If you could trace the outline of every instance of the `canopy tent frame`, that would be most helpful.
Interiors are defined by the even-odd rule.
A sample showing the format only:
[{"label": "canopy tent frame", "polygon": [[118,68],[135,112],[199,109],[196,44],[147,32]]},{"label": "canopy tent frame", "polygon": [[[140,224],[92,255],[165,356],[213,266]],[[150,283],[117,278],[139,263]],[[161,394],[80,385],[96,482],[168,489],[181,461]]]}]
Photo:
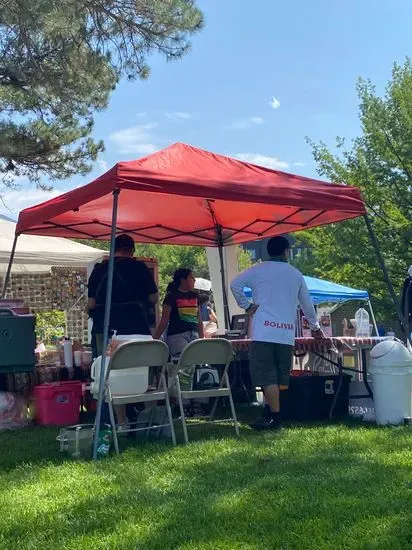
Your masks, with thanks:
[{"label": "canopy tent frame", "polygon": [[114,269],[114,256],[117,218],[118,212],[118,202],[120,190],[115,188],[112,193],[113,195],[112,223],[110,242],[110,249],[108,265],[107,284],[103,331],[103,339],[102,356],[99,381],[98,396],[98,401],[96,411],[95,426],[95,430],[93,442],[93,460],[97,459],[98,451],[99,431],[101,424],[102,405],[104,400],[106,363],[107,358],[106,353],[109,337],[109,328],[111,309],[112,288]]},{"label": "canopy tent frame", "polygon": [[[377,337],[379,333],[374,312],[369,295],[366,291],[361,291],[323,280],[304,276],[313,304],[317,306],[323,303],[335,303],[340,304],[352,301],[366,302],[371,314],[372,322],[373,327]],[[315,285],[320,283],[326,283],[329,285],[333,285],[332,288],[326,291],[327,287],[321,288],[315,288]],[[245,288],[246,297],[251,298],[251,289]],[[298,315],[298,328],[300,334],[300,319]],[[348,292],[352,290],[352,295]]]},{"label": "canopy tent frame", "polygon": [[16,233],[14,237],[12,248],[8,265],[5,277],[3,282],[3,286],[1,295],[1,299],[4,299],[9,281],[10,281],[11,272],[14,259],[17,245],[17,242],[19,234]]},{"label": "canopy tent frame", "polygon": [[[11,265],[19,234],[26,233],[106,240],[110,239],[110,245],[103,341],[103,350],[107,349],[114,261],[114,242],[117,231],[136,236],[140,242],[164,243],[173,244],[195,244],[199,246],[217,246],[219,253],[226,327],[229,322],[229,313],[223,250],[224,245],[240,243],[284,233],[283,226],[300,230],[366,215],[365,207],[358,190],[354,188],[321,182],[259,167],[203,151],[179,143],[163,151],[142,159],[128,163],[120,163],[92,183],[22,212],[19,217],[13,253],[10,258]],[[205,205],[212,217],[213,224],[190,230],[175,227],[159,224],[147,224],[137,228],[118,221],[119,194],[126,191],[126,200],[130,191],[140,191],[147,195],[177,197],[195,199],[194,208],[199,208],[199,202]],[[105,360],[103,355],[100,377],[93,450],[93,458],[97,458],[97,444],[104,393],[104,368]],[[227,205],[233,220],[250,220],[237,227],[233,227],[231,223],[224,223],[217,217],[215,207],[218,202],[220,207]],[[99,221],[96,217],[107,212],[108,203],[99,200],[109,195],[113,195],[111,220]],[[204,177],[203,159],[217,164],[216,177]],[[267,212],[269,206],[283,212],[280,217],[271,220],[259,215],[259,210]],[[172,153],[177,152],[177,166],[185,175],[179,179],[173,171]],[[164,174],[159,174],[159,155],[170,162]],[[182,151],[195,158],[187,171]],[[89,203],[95,203],[93,212],[84,211],[83,206]],[[149,169],[152,156],[156,171],[152,175]],[[251,206],[258,215],[250,221]],[[163,236],[155,233],[160,229],[169,232]],[[301,218],[304,212],[310,213],[306,220]],[[106,232],[96,232],[99,227],[104,227]],[[70,220],[79,213],[78,222]],[[313,182],[313,190],[308,188],[308,182]],[[303,202],[307,207],[295,206]],[[300,220],[291,220],[295,216],[300,216]],[[189,226],[193,226],[193,219],[189,219]],[[233,176],[226,172],[233,169]],[[193,175],[195,169],[202,172]],[[84,229],[89,227],[95,231]]]}]

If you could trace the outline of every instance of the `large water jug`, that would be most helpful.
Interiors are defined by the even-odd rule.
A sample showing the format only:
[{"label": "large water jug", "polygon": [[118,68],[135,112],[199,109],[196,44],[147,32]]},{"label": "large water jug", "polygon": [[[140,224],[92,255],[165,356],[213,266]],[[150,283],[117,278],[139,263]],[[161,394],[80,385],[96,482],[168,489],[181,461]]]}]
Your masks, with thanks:
[{"label": "large water jug", "polygon": [[367,311],[363,308],[359,308],[355,314],[356,328],[356,337],[370,337],[370,330],[369,315]]}]

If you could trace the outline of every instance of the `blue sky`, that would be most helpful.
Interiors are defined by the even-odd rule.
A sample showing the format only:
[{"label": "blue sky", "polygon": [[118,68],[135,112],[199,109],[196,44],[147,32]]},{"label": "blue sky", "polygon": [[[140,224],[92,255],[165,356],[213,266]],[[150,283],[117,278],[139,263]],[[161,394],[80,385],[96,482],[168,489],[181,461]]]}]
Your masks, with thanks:
[{"label": "blue sky", "polygon": [[205,13],[205,28],[192,40],[192,50],[181,60],[168,64],[159,55],[151,58],[152,74],[148,81],[122,82],[113,95],[109,108],[96,116],[95,137],[105,141],[106,148],[89,176],[55,183],[51,195],[25,185],[21,190],[2,194],[11,212],[1,205],[0,212],[16,217],[19,210],[67,190],[87,183],[118,161],[138,158],[177,141],[182,141],[217,152],[276,168],[309,176],[316,176],[316,169],[305,136],[324,141],[332,147],[337,135],[352,138],[359,134],[358,107],[355,85],[359,76],[374,80],[379,92],[383,92],[394,61],[402,62],[406,55],[412,55],[412,0],[348,0],[341,2],[330,0],[257,0],[251,3],[244,0],[199,0],[198,5]]}]

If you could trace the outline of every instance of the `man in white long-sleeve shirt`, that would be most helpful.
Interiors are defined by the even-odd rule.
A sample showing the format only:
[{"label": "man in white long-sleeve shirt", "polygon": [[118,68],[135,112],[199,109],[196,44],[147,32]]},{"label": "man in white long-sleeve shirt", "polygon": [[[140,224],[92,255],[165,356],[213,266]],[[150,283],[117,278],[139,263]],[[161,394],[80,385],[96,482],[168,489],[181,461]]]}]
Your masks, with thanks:
[{"label": "man in white long-sleeve shirt", "polygon": [[[266,403],[264,417],[251,426],[256,429],[277,429],[281,428],[280,413],[279,391],[288,388],[293,356],[293,349],[295,338],[295,327],[298,305],[300,305],[310,325],[314,337],[323,337],[312,301],[304,279],[301,273],[288,263],[290,245],[286,237],[278,236],[269,240],[267,247],[270,260],[257,264],[235,277],[231,284],[231,289],[238,305],[253,317],[252,322],[250,361],[250,369],[253,385],[263,388]],[[253,304],[250,303],[244,292],[245,286],[252,289]]]}]

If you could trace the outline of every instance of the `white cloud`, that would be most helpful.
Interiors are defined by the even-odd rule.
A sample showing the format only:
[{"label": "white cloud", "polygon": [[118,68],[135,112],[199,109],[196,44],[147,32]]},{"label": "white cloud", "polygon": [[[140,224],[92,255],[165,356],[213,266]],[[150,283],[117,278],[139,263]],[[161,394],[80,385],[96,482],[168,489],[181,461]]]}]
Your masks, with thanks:
[{"label": "white cloud", "polygon": [[140,118],[143,118],[147,116],[148,115],[144,112],[140,112],[136,113],[136,116]]},{"label": "white cloud", "polygon": [[98,159],[97,161],[97,165],[102,172],[103,172],[107,171],[109,167],[107,161],[106,161],[103,159]]},{"label": "white cloud", "polygon": [[231,124],[230,127],[231,129],[238,130],[246,129],[252,126],[257,125],[261,125],[265,122],[263,118],[256,116],[251,116],[253,117],[235,119]]},{"label": "white cloud", "polygon": [[234,155],[234,157],[242,161],[266,167],[271,169],[278,170],[283,170],[288,168],[289,164],[285,161],[283,161],[275,157],[268,156],[257,153],[239,153]]},{"label": "white cloud", "polygon": [[49,200],[58,196],[67,191],[55,189],[51,191],[44,191],[40,189],[31,188],[33,189],[10,190],[2,191],[0,205],[0,214],[11,217],[17,217],[18,213],[22,210],[40,203]]},{"label": "white cloud", "polygon": [[109,140],[113,142],[117,147],[119,153],[126,154],[147,155],[155,152],[159,149],[154,143],[155,139],[151,132],[158,124],[152,123],[148,123],[141,125],[137,125],[113,132],[109,136]]},{"label": "white cloud", "polygon": [[308,164],[304,162],[296,161],[298,162],[293,162],[293,166],[296,167],[304,167]]},{"label": "white cloud", "polygon": [[280,106],[281,105],[279,100],[274,96],[273,95],[269,103],[269,105],[275,110],[279,108]]},{"label": "white cloud", "polygon": [[178,121],[189,120],[193,117],[192,116],[191,114],[187,112],[181,112],[177,111],[179,112],[164,112],[165,117],[169,119],[170,120]]}]

